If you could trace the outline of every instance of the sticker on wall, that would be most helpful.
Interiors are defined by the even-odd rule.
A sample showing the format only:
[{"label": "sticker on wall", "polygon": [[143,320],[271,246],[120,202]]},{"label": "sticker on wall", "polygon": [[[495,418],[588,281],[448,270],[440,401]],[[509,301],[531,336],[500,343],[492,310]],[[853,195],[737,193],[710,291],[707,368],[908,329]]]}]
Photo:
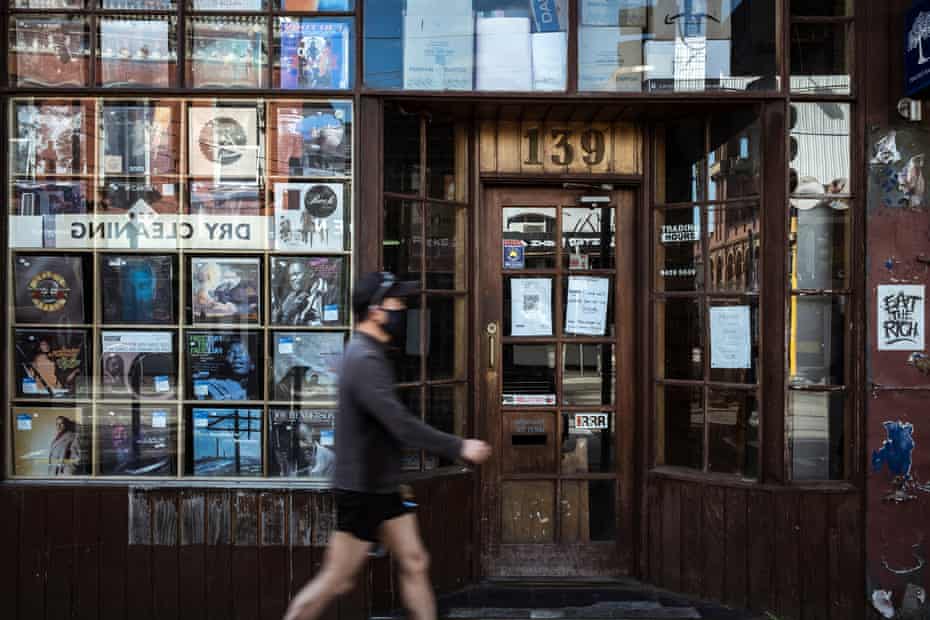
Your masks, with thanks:
[{"label": "sticker on wall", "polygon": [[904,285],[894,284],[892,285],[878,285],[877,305],[877,324],[878,351],[922,351],[925,346],[924,330],[925,322],[925,285]]},{"label": "sticker on wall", "polygon": [[926,154],[930,152],[930,131],[912,125],[911,127],[877,131],[871,136],[871,156],[869,162],[869,208],[885,207],[914,209],[927,207],[927,185],[924,170],[927,158]]}]

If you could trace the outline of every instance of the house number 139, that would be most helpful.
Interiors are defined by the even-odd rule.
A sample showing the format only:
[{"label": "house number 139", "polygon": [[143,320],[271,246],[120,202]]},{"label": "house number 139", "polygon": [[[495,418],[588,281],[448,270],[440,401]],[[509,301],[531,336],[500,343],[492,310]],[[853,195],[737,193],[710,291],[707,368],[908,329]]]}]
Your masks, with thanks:
[{"label": "house number 139", "polygon": [[[571,166],[575,161],[576,155],[580,150],[582,161],[589,166],[595,166],[602,163],[606,155],[606,141],[605,132],[591,128],[578,132],[571,129],[552,128],[545,139],[551,140],[550,155],[551,163],[558,166]],[[540,130],[537,126],[527,130],[524,135],[527,145],[525,165],[543,165],[540,139]]]}]

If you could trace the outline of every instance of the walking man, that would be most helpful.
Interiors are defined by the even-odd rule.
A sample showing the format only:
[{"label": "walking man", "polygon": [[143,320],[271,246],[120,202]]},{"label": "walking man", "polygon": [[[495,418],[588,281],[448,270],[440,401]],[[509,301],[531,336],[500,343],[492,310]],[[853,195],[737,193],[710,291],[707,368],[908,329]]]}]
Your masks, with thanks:
[{"label": "walking man", "polygon": [[484,462],[490,455],[490,447],[483,441],[461,438],[435,430],[410,413],[399,400],[394,388],[394,375],[385,350],[391,343],[402,346],[405,335],[405,298],[416,291],[413,283],[396,281],[392,273],[369,273],[358,280],[352,300],[357,323],[356,331],[345,350],[341,372],[335,433],[336,461],[333,482],[337,511],[337,525],[331,537],[320,573],[293,598],[284,620],[315,620],[336,597],[351,590],[355,577],[365,563],[372,545],[379,540],[391,552],[399,567],[402,600],[413,620],[436,620],[436,603],[429,577],[428,556],[420,536],[416,517],[405,505],[398,483],[403,448],[423,449],[449,460],[459,459],[476,464]]}]

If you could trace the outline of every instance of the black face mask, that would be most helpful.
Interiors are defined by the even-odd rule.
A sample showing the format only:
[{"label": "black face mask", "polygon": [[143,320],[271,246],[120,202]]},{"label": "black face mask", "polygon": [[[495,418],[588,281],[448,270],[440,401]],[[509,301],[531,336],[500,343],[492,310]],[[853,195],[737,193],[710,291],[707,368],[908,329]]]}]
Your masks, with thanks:
[{"label": "black face mask", "polygon": [[391,343],[395,346],[402,346],[406,333],[406,310],[383,310],[387,315],[387,322],[381,326],[383,330],[391,337]]}]

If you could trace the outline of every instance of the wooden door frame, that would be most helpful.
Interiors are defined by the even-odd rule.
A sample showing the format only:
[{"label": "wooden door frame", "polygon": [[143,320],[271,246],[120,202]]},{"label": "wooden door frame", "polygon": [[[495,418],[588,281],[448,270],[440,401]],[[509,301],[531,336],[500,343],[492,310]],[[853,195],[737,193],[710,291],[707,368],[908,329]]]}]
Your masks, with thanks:
[{"label": "wooden door frame", "polygon": [[[484,213],[490,208],[492,192],[510,189],[531,189],[567,191],[582,189],[576,186],[565,188],[566,183],[590,185],[613,184],[612,194],[630,192],[629,209],[616,209],[616,230],[627,230],[628,243],[618,238],[616,245],[616,273],[613,292],[615,299],[632,298],[632,303],[616,305],[616,321],[626,329],[618,329],[616,341],[616,446],[618,475],[616,504],[618,527],[616,544],[617,564],[613,576],[636,575],[638,570],[641,495],[644,489],[640,467],[641,450],[648,423],[641,405],[644,401],[641,383],[642,369],[636,369],[635,359],[645,360],[644,354],[648,352],[648,341],[643,337],[642,326],[649,315],[647,306],[638,302],[649,284],[643,279],[644,247],[649,247],[644,232],[648,235],[648,219],[645,215],[642,177],[616,176],[581,177],[523,176],[504,177],[495,174],[492,178],[475,179],[475,204],[472,228],[476,235],[472,288],[476,293],[475,307],[473,371],[476,409],[474,427],[479,436],[501,445],[499,417],[499,406],[495,390],[489,389],[490,381],[496,382],[498,371],[491,374],[486,365],[489,353],[485,324],[489,316],[499,313],[499,309],[490,307],[497,296],[488,294],[498,283],[500,256],[495,253],[482,257],[483,240],[490,233]],[[478,472],[476,478],[479,520],[476,535],[480,551],[475,556],[477,576],[487,577],[486,568],[491,555],[496,554],[500,534],[497,509],[499,502],[499,460],[495,458]],[[498,414],[492,417],[484,412],[497,410]]]}]

